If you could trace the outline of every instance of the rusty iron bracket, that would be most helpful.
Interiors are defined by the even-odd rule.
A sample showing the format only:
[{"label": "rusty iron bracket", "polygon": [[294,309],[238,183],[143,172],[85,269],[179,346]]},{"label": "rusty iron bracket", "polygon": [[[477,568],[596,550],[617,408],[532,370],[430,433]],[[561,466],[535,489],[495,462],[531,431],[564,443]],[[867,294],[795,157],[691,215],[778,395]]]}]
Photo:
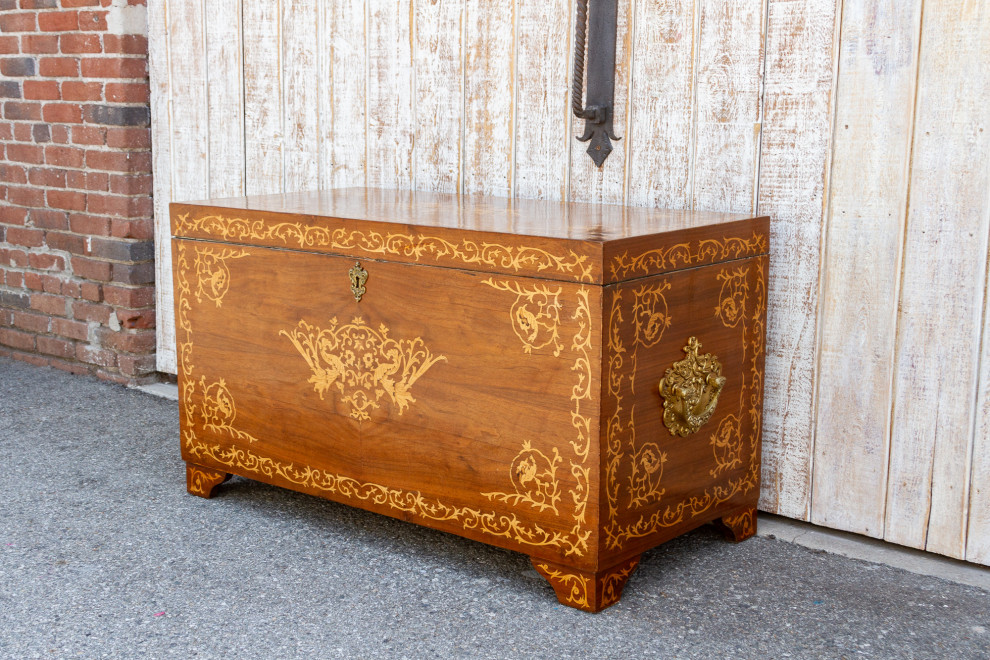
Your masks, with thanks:
[{"label": "rusty iron bracket", "polygon": [[[611,141],[621,139],[614,134],[613,126],[617,28],[617,0],[576,0],[577,12],[572,89],[572,108],[575,116],[586,120],[584,134],[577,140],[589,143],[588,153],[600,169],[613,149]],[[584,86],[586,64],[587,68],[587,83],[586,100]]]}]

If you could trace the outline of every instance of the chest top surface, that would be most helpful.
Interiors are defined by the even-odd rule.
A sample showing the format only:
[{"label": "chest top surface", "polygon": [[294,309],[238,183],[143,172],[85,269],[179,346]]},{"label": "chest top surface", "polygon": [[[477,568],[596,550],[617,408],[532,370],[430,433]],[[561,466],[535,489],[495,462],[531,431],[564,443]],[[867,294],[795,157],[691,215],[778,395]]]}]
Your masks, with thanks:
[{"label": "chest top surface", "polygon": [[362,188],[216,199],[170,205],[173,237],[329,253],[360,258],[434,265],[595,284],[607,284],[686,268],[766,254],[769,242],[769,218],[737,214],[645,208]]}]

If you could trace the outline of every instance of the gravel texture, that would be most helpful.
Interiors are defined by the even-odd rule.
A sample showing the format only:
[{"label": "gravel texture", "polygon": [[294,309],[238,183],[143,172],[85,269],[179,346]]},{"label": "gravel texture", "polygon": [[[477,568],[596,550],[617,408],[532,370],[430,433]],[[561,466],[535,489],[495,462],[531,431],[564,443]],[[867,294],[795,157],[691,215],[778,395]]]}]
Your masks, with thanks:
[{"label": "gravel texture", "polygon": [[595,616],[561,606],[525,556],[238,477],[229,482],[209,501],[187,495],[179,452],[177,403],[113,385],[0,359],[0,658],[595,658],[990,658],[990,592],[815,551],[772,539],[754,538],[734,546],[706,527],[646,554],[619,604]]}]

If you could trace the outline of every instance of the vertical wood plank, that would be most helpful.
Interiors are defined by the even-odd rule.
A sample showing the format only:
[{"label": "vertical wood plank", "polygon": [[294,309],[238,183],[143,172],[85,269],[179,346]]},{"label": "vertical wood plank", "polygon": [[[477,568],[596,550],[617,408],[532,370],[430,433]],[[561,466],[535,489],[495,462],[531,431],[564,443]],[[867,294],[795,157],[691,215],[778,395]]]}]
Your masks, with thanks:
[{"label": "vertical wood plank", "polygon": [[569,134],[569,94],[570,67],[569,56],[574,11],[572,0],[545,0],[541,2],[520,1],[518,5],[517,88],[515,114],[515,155],[514,194],[520,197],[559,200],[564,199],[567,193]]},{"label": "vertical wood plank", "polygon": [[413,103],[413,87],[411,31],[411,0],[368,0],[368,6],[368,154],[368,182],[372,187],[411,188],[413,180],[412,156],[415,119]]},{"label": "vertical wood plank", "polygon": [[318,76],[322,83],[318,87],[320,189],[365,185],[366,147],[366,89],[367,85],[366,30],[366,0],[319,0]]},{"label": "vertical wood plank", "polygon": [[971,461],[986,275],[990,174],[990,81],[985,70],[990,58],[990,5],[976,0],[950,0],[926,3],[921,40],[921,58],[910,199],[897,344],[892,445],[885,539],[959,558],[965,551]]},{"label": "vertical wood plank", "polygon": [[824,272],[821,342],[812,506],[812,522],[875,537],[883,537],[888,465],[893,364],[904,225],[906,219],[910,156],[922,1],[866,0],[845,3],[842,27],[829,214]]},{"label": "vertical wood plank", "polygon": [[[417,118],[414,143],[415,189],[454,193],[460,191],[461,175],[463,96],[462,37],[464,1],[452,2],[448,0],[415,0],[414,62],[415,84],[414,100]],[[505,11],[506,7],[499,4],[498,11]]]},{"label": "vertical wood plank", "polygon": [[204,42],[205,22],[202,0],[187,0],[172,4],[168,17],[168,32],[171,53],[183,53],[181,57],[170,58],[171,97],[174,110],[171,117],[172,147],[171,160],[180,165],[172,168],[173,198],[177,201],[189,201],[209,197],[209,143],[208,128],[207,55]]},{"label": "vertical wood plank", "polygon": [[209,197],[218,198],[243,195],[245,171],[244,150],[243,74],[241,32],[241,1],[205,0],[208,107],[209,165]]},{"label": "vertical wood plank", "polygon": [[283,191],[288,192],[317,189],[319,180],[319,128],[318,99],[319,89],[327,83],[317,73],[317,38],[318,16],[316,0],[293,0],[282,4],[282,114],[282,122],[284,134]]},{"label": "vertical wood plank", "polygon": [[615,114],[613,120],[615,134],[622,139],[613,142],[613,151],[600,170],[587,153],[588,143],[576,140],[584,133],[585,120],[574,117],[572,112],[567,116],[571,123],[569,197],[573,201],[615,204],[621,204],[624,200],[624,184],[626,175],[628,135],[628,116],[631,109],[629,102],[629,86],[632,63],[632,44],[635,27],[633,11],[637,0],[618,0],[615,88]]},{"label": "vertical wood plank", "polygon": [[722,0],[703,0],[700,4],[700,24],[697,85],[697,107],[692,208],[711,211],[752,212],[755,208],[760,144],[765,14],[765,4],[760,0],[728,4]]},{"label": "vertical wood plank", "polygon": [[246,195],[282,192],[283,188],[283,152],[284,148],[281,52],[281,0],[243,0],[244,80],[245,146],[246,175],[245,180]]},{"label": "vertical wood plank", "polygon": [[159,371],[175,374],[177,369],[170,240],[170,224],[168,206],[171,196],[171,140],[168,29],[168,13],[171,3],[167,0],[152,3],[148,8],[149,60],[153,176],[155,235],[156,301],[157,308],[156,339],[156,366]]},{"label": "vertical wood plank", "polygon": [[466,0],[465,19],[465,63],[463,177],[464,192],[489,194],[505,197],[511,196],[514,117],[513,113],[515,73],[515,21],[519,0],[508,3],[492,3],[487,0]]},{"label": "vertical wood plank", "polygon": [[[990,258],[988,261],[983,320],[983,331],[979,394],[977,400],[977,417],[975,431],[973,455],[966,556],[966,560],[990,566]],[[990,201],[987,206],[990,215]]]},{"label": "vertical wood plank", "polygon": [[770,280],[768,290],[768,339],[765,383],[766,387],[761,509],[807,521],[810,512],[813,442],[814,396],[823,215],[831,144],[832,113],[831,108],[837,25],[836,3],[811,0],[769,0],[766,77],[759,198],[759,212],[772,217]]},{"label": "vertical wood plank", "polygon": [[635,22],[636,35],[633,50],[633,77],[629,97],[632,114],[627,137],[627,203],[632,205],[679,209],[689,208],[691,203],[690,184],[691,156],[693,145],[696,27],[696,0],[637,0]]}]

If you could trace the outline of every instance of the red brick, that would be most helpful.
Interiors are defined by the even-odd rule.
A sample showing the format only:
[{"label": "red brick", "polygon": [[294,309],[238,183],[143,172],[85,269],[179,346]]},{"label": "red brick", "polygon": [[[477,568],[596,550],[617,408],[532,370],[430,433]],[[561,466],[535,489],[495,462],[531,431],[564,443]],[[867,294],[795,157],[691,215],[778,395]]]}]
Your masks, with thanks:
[{"label": "red brick", "polygon": [[64,188],[66,181],[66,174],[64,170],[48,168],[35,167],[30,170],[30,181],[32,185],[46,187],[55,187]]},{"label": "red brick", "polygon": [[41,110],[41,105],[37,103],[15,102],[9,101],[3,104],[4,117],[9,120],[39,121],[42,117]]},{"label": "red brick", "polygon": [[23,9],[49,9],[58,7],[58,0],[20,0],[20,7]]},{"label": "red brick", "polygon": [[65,104],[49,103],[44,106],[43,111],[43,117],[46,122],[55,123],[80,123],[83,121],[82,114],[82,107],[77,104]]},{"label": "red brick", "polygon": [[15,36],[0,36],[0,54],[15,54],[20,52],[19,47],[19,39]]},{"label": "red brick", "polygon": [[[8,327],[12,326],[12,310],[0,307],[0,326],[4,326]],[[2,270],[0,270],[0,276],[2,276]],[[0,282],[2,282],[2,277],[0,277]]]},{"label": "red brick", "polygon": [[[24,268],[28,267],[28,253],[22,250],[10,249],[6,251],[7,263],[12,266],[19,268]],[[4,263],[1,259],[0,263]]]},{"label": "red brick", "polygon": [[105,281],[110,281],[112,277],[112,265],[108,262],[90,259],[83,257],[71,257],[71,263],[74,275],[88,280]]},{"label": "red brick", "polygon": [[51,208],[62,209],[70,211],[81,211],[86,209],[86,194],[81,192],[73,191],[47,190],[47,197],[48,204]]},{"label": "red brick", "polygon": [[59,52],[59,40],[57,36],[44,34],[34,34],[30,35],[24,35],[21,39],[21,52],[29,54],[51,54]]},{"label": "red brick", "polygon": [[62,277],[54,275],[42,275],[43,288],[46,293],[61,294],[62,290],[63,281]]},{"label": "red brick", "polygon": [[57,359],[50,359],[48,362],[48,366],[70,373],[77,375],[88,375],[93,373],[94,369],[85,365],[82,365],[77,362],[67,362]]},{"label": "red brick", "polygon": [[44,151],[42,147],[30,144],[7,144],[7,160],[36,164],[40,164],[44,162]]},{"label": "red brick", "polygon": [[0,122],[0,140],[8,140],[12,138],[12,122]]},{"label": "red brick", "polygon": [[107,31],[107,26],[106,17],[108,12],[104,11],[80,11],[78,21],[80,30],[88,30]]},{"label": "red brick", "polygon": [[32,128],[33,137],[35,142],[40,143],[51,142],[51,133],[50,124],[40,123],[34,125]]},{"label": "red brick", "polygon": [[36,30],[36,12],[24,12],[22,13],[0,15],[0,31],[5,32],[28,32]]},{"label": "red brick", "polygon": [[96,322],[105,325],[109,322],[110,308],[104,305],[78,301],[72,302],[72,317],[79,321],[87,321]]},{"label": "red brick", "polygon": [[38,26],[41,31],[52,32],[71,32],[79,29],[79,19],[78,12],[74,11],[52,12],[38,12]]},{"label": "red brick", "polygon": [[155,273],[154,262],[149,260],[141,263],[117,263],[113,265],[112,274],[112,282],[133,285],[142,285],[155,283]]},{"label": "red brick", "polygon": [[135,103],[148,104],[150,97],[150,86],[146,83],[107,83],[106,88],[106,100],[110,102]]},{"label": "red brick", "polygon": [[147,353],[154,350],[156,343],[155,332],[147,330],[112,332],[102,329],[99,333],[100,343],[105,347],[129,353]]},{"label": "red brick", "polygon": [[109,190],[114,193],[129,195],[140,195],[144,194],[149,195],[153,192],[153,178],[149,175],[136,175],[132,176],[122,175],[113,175],[109,177]]},{"label": "red brick", "polygon": [[40,273],[32,272],[24,272],[23,286],[28,289],[34,291],[44,291],[44,283]]},{"label": "red brick", "polygon": [[66,316],[66,300],[60,296],[41,293],[33,293],[31,296],[31,301],[30,305],[32,309],[53,316]]},{"label": "red brick", "polygon": [[43,100],[58,100],[60,97],[59,86],[57,82],[46,80],[26,80],[23,84],[24,99]]},{"label": "red brick", "polygon": [[107,303],[116,306],[134,308],[147,307],[155,304],[155,290],[153,286],[135,287],[127,287],[109,284],[103,286],[104,299]]},{"label": "red brick", "polygon": [[46,236],[46,244],[52,249],[83,255],[87,254],[86,239],[85,237],[73,234],[49,231]]},{"label": "red brick", "polygon": [[88,33],[69,33],[60,35],[60,46],[63,54],[87,54],[100,53],[102,49],[99,35]]},{"label": "red brick", "polygon": [[115,148],[136,149],[150,149],[151,145],[151,136],[150,129],[144,128],[107,128],[107,146]]},{"label": "red brick", "polygon": [[67,187],[84,190],[100,191],[104,192],[108,190],[109,180],[109,174],[101,172],[91,172],[71,171],[67,173]]},{"label": "red brick", "polygon": [[155,328],[156,316],[154,308],[147,308],[138,310],[128,309],[117,309],[116,314],[122,328],[135,330],[138,329],[151,329]]},{"label": "red brick", "polygon": [[156,369],[156,360],[154,354],[137,356],[133,355],[122,354],[118,356],[118,367],[122,375],[133,376],[138,376],[155,373]]},{"label": "red brick", "polygon": [[146,173],[151,172],[151,157],[149,152],[116,152],[88,151],[86,157],[86,165],[93,169],[137,173]]},{"label": "red brick", "polygon": [[41,75],[47,77],[75,77],[79,75],[79,60],[74,58],[66,57],[48,57],[40,59],[39,70]]},{"label": "red brick", "polygon": [[144,218],[127,220],[119,218],[112,218],[110,221],[110,235],[116,238],[136,238],[142,240],[147,240],[154,237],[155,233],[155,222],[150,218]]},{"label": "red brick", "polygon": [[87,363],[107,367],[112,367],[116,366],[116,355],[113,351],[90,346],[82,344],[76,346],[76,358],[81,361]]},{"label": "red brick", "polygon": [[100,0],[61,0],[61,5],[66,8],[87,7],[95,7],[101,4]]},{"label": "red brick", "polygon": [[75,356],[75,342],[53,337],[37,337],[37,350],[43,354],[52,355],[57,357],[68,358]]},{"label": "red brick", "polygon": [[50,360],[47,358],[41,356],[30,354],[22,353],[14,351],[8,355],[14,359],[28,363],[37,366],[49,366]]},{"label": "red brick", "polygon": [[[65,267],[65,262],[63,258],[57,255],[41,253],[31,253],[29,256],[29,263],[31,267],[37,270],[63,271]],[[56,291],[61,292],[61,283]]]},{"label": "red brick", "polygon": [[44,244],[44,233],[42,230],[24,227],[11,226],[6,229],[6,242],[15,245],[27,247],[39,247]]},{"label": "red brick", "polygon": [[132,197],[109,195],[101,195],[89,194],[87,205],[87,211],[92,214],[132,217],[141,217],[150,215],[153,210],[152,198],[144,196]]},{"label": "red brick", "polygon": [[[0,180],[4,181],[9,184],[22,184],[27,183],[27,170],[21,166],[8,163],[0,163]],[[130,179],[133,177],[126,177],[120,176],[119,179]]]},{"label": "red brick", "polygon": [[82,234],[106,236],[109,235],[109,218],[83,214],[70,214],[69,219],[71,232]]},{"label": "red brick", "polygon": [[15,271],[8,271],[6,278],[7,285],[13,288],[24,288],[23,272]]},{"label": "red brick", "polygon": [[81,73],[83,77],[112,78],[135,78],[144,79],[148,78],[147,69],[147,59],[138,57],[132,58],[108,57],[104,58],[88,58],[83,60],[81,64]]},{"label": "red brick", "polygon": [[7,190],[7,199],[9,203],[21,206],[34,207],[40,207],[44,205],[44,191],[40,189],[32,187],[9,186]]},{"label": "red brick", "polygon": [[62,98],[68,101],[86,101],[101,100],[103,93],[103,83],[71,81],[62,82],[61,90]]},{"label": "red brick", "polygon": [[66,297],[77,299],[81,298],[81,289],[80,282],[83,280],[63,280],[61,290],[61,294]]},{"label": "red brick", "polygon": [[72,339],[83,341],[88,340],[89,330],[88,324],[83,322],[57,318],[52,321],[51,331],[55,334]]},{"label": "red brick", "polygon": [[104,37],[104,53],[115,53],[145,55],[148,53],[148,42],[146,37],[142,35],[116,35],[106,34]]},{"label": "red brick", "polygon": [[45,149],[45,160],[47,164],[52,166],[76,168],[83,167],[85,160],[85,151],[79,148],[58,146],[47,146]]},{"label": "red brick", "polygon": [[103,145],[106,141],[106,129],[102,127],[84,125],[86,126],[74,126],[72,129],[72,142],[76,144],[97,145]]},{"label": "red brick", "polygon": [[13,225],[24,225],[27,217],[28,212],[27,209],[4,205],[0,205],[0,222]]},{"label": "red brick", "polygon": [[27,312],[14,311],[12,315],[13,326],[20,329],[38,333],[47,333],[51,324],[51,320],[48,316]]},{"label": "red brick", "polygon": [[14,139],[20,141],[27,142],[32,141],[32,125],[21,123],[17,123],[14,127]]},{"label": "red brick", "polygon": [[35,351],[35,335],[6,328],[0,328],[0,344],[27,351]]},{"label": "red brick", "polygon": [[55,126],[50,126],[52,139],[53,142],[61,144],[65,144],[69,142],[69,128],[64,125],[53,125]]},{"label": "red brick", "polygon": [[32,224],[36,227],[53,230],[68,230],[68,225],[67,213],[45,209],[32,209],[31,214]]},{"label": "red brick", "polygon": [[103,302],[103,285],[93,282],[83,281],[80,285],[79,298],[93,302]]}]

